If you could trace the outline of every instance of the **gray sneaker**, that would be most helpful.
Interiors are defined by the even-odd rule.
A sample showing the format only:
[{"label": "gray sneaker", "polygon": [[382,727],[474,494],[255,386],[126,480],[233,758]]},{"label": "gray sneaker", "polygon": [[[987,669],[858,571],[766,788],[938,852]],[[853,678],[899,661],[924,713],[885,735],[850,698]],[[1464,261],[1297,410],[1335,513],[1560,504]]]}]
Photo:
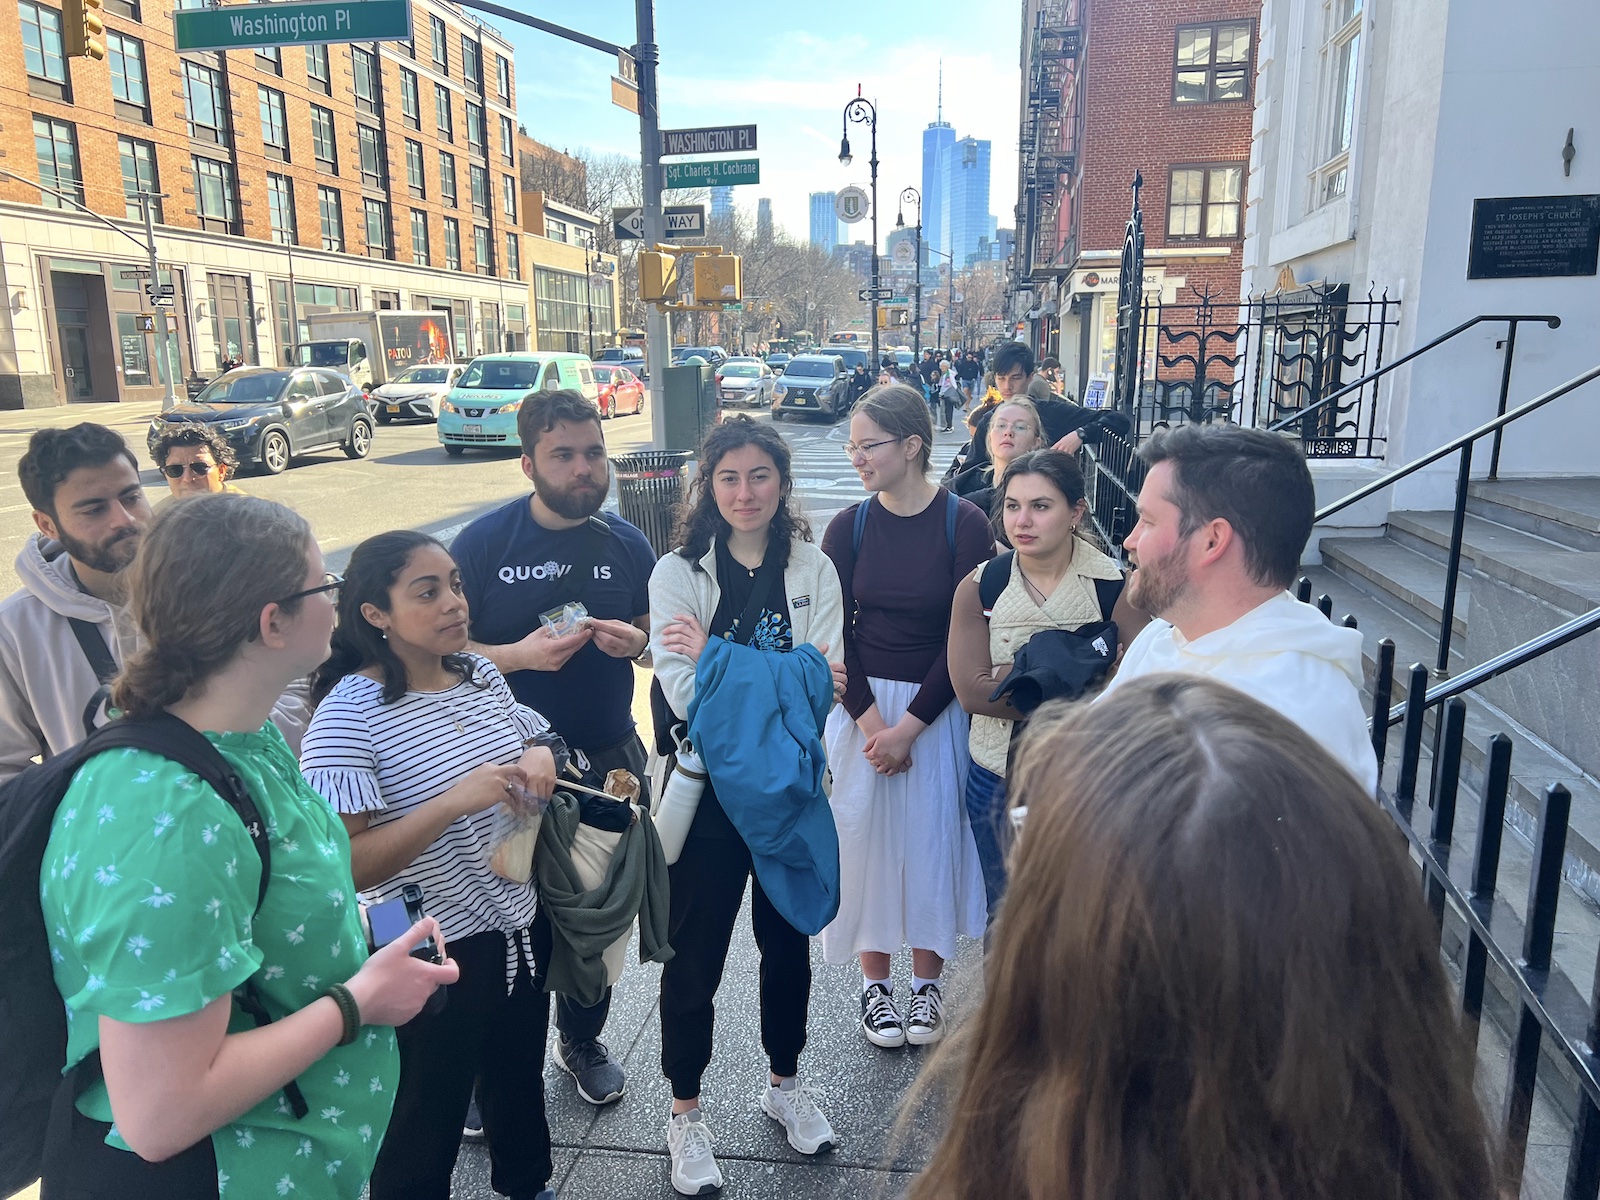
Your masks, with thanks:
[{"label": "gray sneaker", "polygon": [[814,1087],[799,1085],[796,1079],[790,1078],[777,1087],[767,1086],[762,1089],[760,1103],[761,1110],[772,1119],[784,1126],[790,1146],[803,1154],[813,1155],[834,1149],[837,1141],[830,1125],[817,1104],[820,1094]]},{"label": "gray sneaker", "polygon": [[700,1110],[696,1108],[687,1113],[671,1117],[667,1130],[667,1140],[671,1163],[670,1181],[673,1188],[679,1195],[698,1196],[715,1192],[723,1186],[723,1177],[712,1152],[713,1136]]},{"label": "gray sneaker", "polygon": [[555,1051],[555,1061],[560,1068],[573,1077],[580,1095],[591,1104],[598,1106],[613,1102],[624,1095],[626,1084],[625,1071],[610,1055],[604,1043],[594,1040],[571,1042],[558,1035]]}]

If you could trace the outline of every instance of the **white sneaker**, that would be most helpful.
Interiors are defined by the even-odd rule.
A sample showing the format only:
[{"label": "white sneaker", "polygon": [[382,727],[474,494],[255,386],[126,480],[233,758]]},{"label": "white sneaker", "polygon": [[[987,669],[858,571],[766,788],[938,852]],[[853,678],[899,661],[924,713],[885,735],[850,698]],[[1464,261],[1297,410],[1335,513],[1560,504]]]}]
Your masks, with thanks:
[{"label": "white sneaker", "polygon": [[913,1045],[929,1045],[941,1041],[945,1032],[944,1008],[941,990],[937,984],[929,982],[913,993],[909,1008],[905,1035],[907,1042]]},{"label": "white sneaker", "polygon": [[895,1005],[892,992],[881,984],[874,983],[863,991],[861,1002],[862,1011],[861,1025],[864,1036],[874,1045],[883,1048],[896,1048],[906,1045],[906,1035],[902,1017]]},{"label": "white sneaker", "polygon": [[672,1116],[667,1127],[667,1140],[671,1161],[671,1185],[679,1195],[698,1196],[715,1192],[723,1186],[723,1177],[712,1153],[713,1136],[700,1110],[696,1108],[687,1113]]},{"label": "white sneaker", "polygon": [[815,1102],[821,1097],[815,1088],[799,1085],[797,1079],[789,1078],[777,1087],[769,1086],[762,1089],[760,1104],[764,1113],[785,1127],[789,1144],[802,1154],[811,1155],[834,1149],[836,1142],[833,1130]]}]

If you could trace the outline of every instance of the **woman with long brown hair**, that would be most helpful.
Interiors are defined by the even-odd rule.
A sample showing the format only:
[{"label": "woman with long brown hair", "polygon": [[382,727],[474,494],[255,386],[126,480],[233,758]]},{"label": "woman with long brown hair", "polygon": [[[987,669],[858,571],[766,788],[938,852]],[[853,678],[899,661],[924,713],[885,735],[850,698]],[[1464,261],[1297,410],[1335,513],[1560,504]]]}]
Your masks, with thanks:
[{"label": "woman with long brown hair", "polygon": [[1034,720],[1018,758],[1016,803],[1028,810],[1013,858],[1010,896],[995,926],[983,1006],[950,1041],[931,1078],[955,1074],[948,1129],[910,1200],[1132,1200],[1203,1197],[1255,1200],[1380,1197],[1390,1200],[1487,1200],[1495,1194],[1485,1129],[1472,1093],[1470,1048],[1459,1035],[1433,925],[1394,827],[1347,771],[1295,724],[1233,688],[1201,677],[1158,674],[1132,683],[1097,704],[1061,708]]}]

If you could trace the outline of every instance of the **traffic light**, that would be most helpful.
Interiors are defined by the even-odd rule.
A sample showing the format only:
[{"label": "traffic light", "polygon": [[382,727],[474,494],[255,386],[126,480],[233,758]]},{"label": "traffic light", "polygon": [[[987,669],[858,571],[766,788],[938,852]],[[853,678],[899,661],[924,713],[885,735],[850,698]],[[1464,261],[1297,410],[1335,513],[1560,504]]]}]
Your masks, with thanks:
[{"label": "traffic light", "polygon": [[85,57],[102,61],[106,54],[103,14],[103,0],[62,0],[62,36],[64,57]]},{"label": "traffic light", "polygon": [[640,299],[647,302],[675,301],[678,291],[677,261],[675,256],[646,250],[638,255],[639,285]]},{"label": "traffic light", "polygon": [[729,303],[742,301],[742,264],[739,255],[697,255],[695,260],[694,291],[696,303]]}]

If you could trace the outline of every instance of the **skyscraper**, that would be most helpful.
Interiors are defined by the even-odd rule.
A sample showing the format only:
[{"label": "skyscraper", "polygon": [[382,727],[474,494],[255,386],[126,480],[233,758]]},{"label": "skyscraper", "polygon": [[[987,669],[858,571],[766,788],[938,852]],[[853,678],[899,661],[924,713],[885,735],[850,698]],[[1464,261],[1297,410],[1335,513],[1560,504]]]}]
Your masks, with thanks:
[{"label": "skyscraper", "polygon": [[925,243],[945,253],[950,253],[948,231],[945,224],[946,212],[946,200],[944,180],[944,157],[955,139],[954,128],[942,120],[942,66],[941,62],[936,120],[928,125],[923,134],[921,191],[922,199],[922,216]]},{"label": "skyscraper", "polygon": [[944,168],[941,174],[946,246],[956,270],[962,269],[972,257],[980,253],[980,242],[992,239],[995,223],[989,212],[991,142],[969,136],[953,142],[941,158]]},{"label": "skyscraper", "polygon": [[713,221],[725,220],[731,216],[733,209],[733,189],[730,185],[723,187],[714,187],[710,189],[710,216]]},{"label": "skyscraper", "polygon": [[758,241],[771,242],[773,235],[773,218],[770,198],[759,198],[757,212],[757,228],[756,232]]},{"label": "skyscraper", "polygon": [[829,255],[838,243],[838,220],[836,214],[836,192],[815,192],[810,195],[809,242]]}]

